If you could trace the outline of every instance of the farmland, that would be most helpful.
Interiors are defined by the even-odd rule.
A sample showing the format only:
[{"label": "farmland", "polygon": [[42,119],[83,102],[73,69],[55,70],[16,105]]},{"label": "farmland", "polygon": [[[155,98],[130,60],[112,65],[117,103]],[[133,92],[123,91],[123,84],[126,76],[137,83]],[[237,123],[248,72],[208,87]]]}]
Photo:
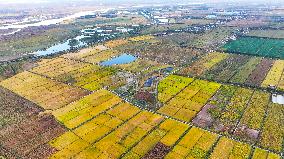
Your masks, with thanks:
[{"label": "farmland", "polygon": [[40,65],[40,66],[36,67],[31,70],[34,73],[46,76],[68,84],[69,83],[79,87],[93,91],[93,90],[97,90],[105,86],[110,86],[113,84],[112,79],[112,75],[114,75],[116,71],[115,69],[111,68],[103,68],[99,67],[99,66],[77,61],[62,58],[59,58],[52,60]]},{"label": "farmland", "polygon": [[[284,155],[284,66],[282,24],[284,20],[281,16],[282,9],[278,6],[267,8],[261,5],[236,8],[231,4],[227,6],[210,4],[178,5],[157,5],[153,2],[152,6],[141,6],[135,3],[124,5],[113,2],[108,9],[91,13],[75,18],[64,20],[55,25],[26,27],[8,35],[0,28],[0,40],[4,41],[5,59],[21,57],[17,59],[0,63],[0,159],[21,158],[43,159],[47,158],[56,159],[62,158],[89,159],[195,159],[283,159]],[[41,54],[25,54],[42,48]],[[103,2],[98,5],[103,6],[111,2]],[[92,0],[84,3],[93,4]],[[2,14],[0,9],[0,24]]]},{"label": "farmland", "polygon": [[281,53],[283,51],[284,41],[284,40],[280,39],[259,38],[254,37],[242,37],[234,41],[232,41],[224,45],[222,49],[226,52],[243,54],[248,55],[252,55],[264,57],[278,58],[283,59],[284,57]]},{"label": "farmland", "polygon": [[[24,157],[35,158],[39,158],[42,156],[48,156],[57,151],[47,144],[48,141],[53,139],[63,134],[67,130],[62,126],[56,122],[55,118],[49,115],[43,115],[39,116],[44,110],[33,103],[21,97],[2,87],[0,87],[0,91],[1,93],[0,97],[1,101],[0,128],[1,135],[0,148],[0,154],[6,155],[9,158],[19,158]],[[37,131],[30,131],[35,130]]]},{"label": "farmland", "polygon": [[[41,106],[42,108],[47,109],[51,109],[51,110],[59,108],[66,104],[76,100],[85,95],[89,92],[82,89],[71,87],[69,85],[61,83],[55,81],[35,74],[28,72],[23,72],[1,83],[1,86],[10,90],[28,99]],[[52,98],[57,98],[61,100],[56,101]]]},{"label": "farmland", "polygon": [[[198,49],[197,49],[190,47],[184,47],[179,45],[181,44],[174,42],[173,42],[171,37],[169,37],[170,40],[165,39],[165,37],[153,37],[155,38],[145,40],[143,41],[132,40],[128,43],[114,48],[120,52],[126,52],[130,53],[139,57],[143,57],[149,59],[153,61],[159,61],[166,64],[179,66],[182,65],[187,64],[187,63],[204,54],[204,52]],[[176,54],[171,54],[174,52]]]},{"label": "farmland", "polygon": [[[163,91],[164,96],[160,96],[160,101],[166,101],[171,98],[158,112],[168,115],[170,115],[178,119],[186,121],[190,121],[201,109],[203,105],[205,105],[208,99],[217,91],[220,86],[220,85],[216,83],[204,81],[195,80],[184,88],[183,83],[179,82],[176,82],[174,88],[177,89],[178,94],[176,94],[173,98],[173,94],[168,93],[167,91]],[[163,86],[159,85],[158,87],[159,89]],[[194,79],[188,79],[192,81]],[[172,90],[171,86],[169,90]]]},{"label": "farmland", "polygon": [[[250,143],[256,143],[263,146],[267,144],[260,138],[268,138],[268,136],[262,136],[268,131],[272,131],[270,126],[263,126],[267,124],[280,124],[277,118],[272,121],[266,122],[271,118],[280,117],[284,114],[280,112],[284,108],[279,105],[270,103],[270,99],[271,94],[262,91],[243,88],[237,86],[223,85],[216,83],[196,79],[188,78],[190,83],[186,87],[183,81],[179,81],[180,85],[179,87],[177,81],[172,87],[168,87],[168,89],[179,89],[174,93],[165,95],[168,90],[162,86],[167,82],[172,81],[175,76],[168,76],[159,86],[160,90],[162,94],[159,97],[160,101],[166,103],[158,111],[158,112],[182,121],[191,122],[196,125],[201,127],[226,136],[237,138]],[[283,130],[275,129],[274,128],[273,133],[268,133],[277,141],[274,141],[275,145],[280,144],[283,140],[283,136],[280,135]],[[274,105],[272,109],[278,109],[279,115],[275,112],[267,117],[265,117],[267,112],[272,113],[271,105]],[[266,147],[276,152],[280,152],[280,145],[273,147]],[[182,77],[176,77],[176,80],[180,78]]]},{"label": "farmland", "polygon": [[241,85],[246,86],[261,88],[269,88],[274,87],[278,90],[283,90],[282,81],[283,70],[284,65],[282,60],[263,59],[259,57],[252,57],[245,55],[234,55],[216,52],[213,52],[202,57],[191,64],[179,70],[178,75],[194,77],[198,77],[204,79]]},{"label": "farmland", "polygon": [[[155,113],[143,110],[124,101],[118,96],[106,90],[102,89],[96,91],[92,93],[84,94],[82,98],[74,100],[74,102],[68,101],[71,104],[58,105],[58,107],[49,107],[39,103],[37,96],[32,96],[32,92],[26,93],[25,87],[20,87],[16,85],[12,87],[8,84],[10,79],[1,82],[2,86],[18,93],[24,97],[39,104],[42,108],[36,107],[35,113],[46,110],[51,110],[51,114],[58,124],[64,125],[66,129],[60,128],[60,132],[56,133],[42,142],[38,142],[39,148],[45,149],[45,155],[54,158],[62,157],[87,158],[91,156],[96,158],[113,157],[131,158],[150,157],[158,154],[167,158],[174,156],[183,156],[203,158],[209,157],[214,159],[222,152],[226,152],[228,156],[234,156],[244,158],[249,154],[254,152],[256,155],[267,156],[268,154],[277,158],[279,151],[279,142],[283,136],[279,136],[277,132],[270,134],[276,137],[274,146],[265,142],[267,137],[266,131],[271,131],[271,120],[277,125],[280,121],[282,113],[278,110],[279,115],[272,109],[283,109],[280,107],[268,107],[268,101],[262,103],[261,99],[269,97],[267,93],[257,92],[248,89],[229,86],[207,81],[173,75],[164,79],[158,86],[158,90],[162,93],[158,98],[165,104]],[[195,122],[195,118],[202,117],[199,115],[208,104],[215,104],[215,108],[219,108],[218,102],[213,102],[213,99],[224,103],[221,115],[222,122],[229,124],[239,123],[246,124],[251,128],[257,129],[263,131],[261,138],[261,142],[257,142],[259,147],[269,149],[276,153],[271,153],[259,148],[249,146],[250,140],[245,140],[241,142],[220,136],[231,136],[231,134],[214,130],[210,132],[202,128],[194,127],[187,123],[192,123],[198,126],[202,122]],[[29,72],[25,72],[13,77],[16,83],[21,84],[25,78],[26,81],[33,81],[36,79],[40,83],[46,82],[46,86],[56,82],[49,78]],[[270,112],[266,120],[262,116],[249,118],[256,111],[263,114],[267,111]],[[26,150],[18,150],[20,156],[22,151],[26,154],[33,156],[38,155],[34,149],[31,154]],[[217,99],[222,95],[220,94],[232,96],[231,99],[226,97],[229,102]],[[245,111],[241,117],[237,115],[235,119],[227,118],[240,111]],[[48,60],[40,63],[43,69],[47,63],[48,67],[54,60]],[[56,79],[57,72],[47,71],[51,74],[46,75]],[[245,110],[244,104],[249,102],[251,106]],[[227,144],[231,145],[224,151],[222,145]],[[238,138],[240,134],[233,134],[234,138]],[[41,86],[37,86],[32,90],[36,91]],[[11,155],[11,153],[5,151],[4,155]],[[65,59],[55,59],[56,62],[64,60]],[[10,122],[17,123],[18,118]],[[256,127],[255,123],[263,123]],[[262,109],[258,108],[259,105],[263,105]],[[232,112],[225,109],[231,110],[238,109]],[[179,101],[184,101],[183,106]],[[204,128],[211,130],[209,126]],[[59,101],[53,100],[54,104]],[[228,117],[226,113],[232,114]],[[237,94],[242,94],[242,96],[237,96]],[[7,148],[6,143],[3,147]],[[176,113],[172,112],[177,109]],[[191,142],[187,141],[192,138]],[[174,119],[166,119],[170,117]],[[46,91],[41,91],[42,94]],[[214,112],[210,110],[209,113]]]},{"label": "farmland", "polygon": [[[171,119],[166,119],[160,115],[141,110],[131,105],[121,101],[119,98],[107,91],[102,90],[84,98],[73,104],[57,110],[53,113],[57,119],[61,120],[66,126],[72,128],[68,131],[62,132],[60,136],[51,139],[46,145],[53,149],[53,154],[49,158],[68,157],[76,157],[74,158],[90,157],[101,158],[106,157],[139,158],[143,156],[151,156],[153,151],[157,151],[167,158],[174,155],[183,156],[193,156],[201,158],[208,156],[212,158],[218,154],[219,149],[219,145],[223,145],[223,142],[228,142],[232,144],[232,148],[236,149],[231,154],[228,150],[228,154],[236,156],[242,155],[244,159],[245,156],[238,151],[244,150],[248,153],[253,150],[246,144],[223,138],[219,142],[217,134],[211,133],[195,127],[190,128],[190,126]],[[93,116],[89,119],[83,117],[87,117],[83,113],[81,117],[72,117],[73,110],[79,111],[84,109],[91,110]],[[116,100],[113,104],[103,102],[100,98],[108,97]],[[79,103],[85,103],[83,100],[89,103],[89,105],[94,105],[94,101],[96,106],[90,108]],[[69,120],[66,118],[72,118],[73,123],[78,123],[73,126],[68,122],[63,122]],[[209,150],[215,148],[211,155]],[[187,140],[193,137],[192,143]],[[96,97],[91,102],[91,97]],[[277,154],[270,154],[273,155],[277,157]],[[172,146],[173,150],[169,152]],[[261,148],[257,150],[263,151]],[[157,146],[158,150],[155,150]],[[236,146],[241,145],[242,147]]]}]

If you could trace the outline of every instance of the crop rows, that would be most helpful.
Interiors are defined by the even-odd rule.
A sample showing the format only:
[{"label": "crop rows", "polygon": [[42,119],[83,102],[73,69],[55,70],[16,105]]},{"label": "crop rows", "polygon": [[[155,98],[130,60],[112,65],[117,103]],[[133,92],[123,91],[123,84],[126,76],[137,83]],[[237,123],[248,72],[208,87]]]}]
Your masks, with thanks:
[{"label": "crop rows", "polygon": [[[283,139],[282,130],[275,127],[281,125],[279,120],[283,115],[281,106],[277,104],[272,104],[275,106],[270,108],[268,106],[271,94],[266,92],[258,91],[254,91],[247,89],[243,88],[239,88],[231,86],[222,86],[218,93],[213,97],[209,103],[209,107],[204,107],[203,113],[199,113],[197,117],[192,122],[197,125],[211,130],[225,135],[232,136],[241,140],[246,141],[252,143],[256,143],[261,146],[279,153],[281,150]],[[266,119],[266,114],[267,110],[269,113]],[[271,142],[272,138],[275,141]]]},{"label": "crop rows", "polygon": [[[35,74],[28,72],[24,72],[15,76],[0,83],[0,85],[10,90],[31,101],[39,105],[43,108],[45,109],[49,109],[53,110],[59,108],[76,100],[83,96],[88,94],[89,92],[81,89],[72,87],[66,84],[60,83],[55,81]],[[56,99],[58,100],[53,100]]]},{"label": "crop rows", "polygon": [[183,69],[181,73],[193,76],[199,76],[203,74],[205,72],[210,69],[215,65],[226,58],[227,58],[228,55],[223,53],[219,53],[215,52],[217,53],[211,53],[207,55],[203,58],[202,58],[191,65],[191,66],[184,69]]},{"label": "crop rows", "polygon": [[[249,145],[226,138],[222,138],[218,141],[219,135],[194,127],[190,128],[190,126],[181,122],[166,118],[157,114],[141,110],[120,100],[118,104],[114,105],[109,108],[101,109],[99,114],[94,114],[92,118],[86,121],[82,120],[80,124],[57,138],[53,139],[48,143],[57,151],[49,158],[121,158],[126,159],[151,158],[159,156],[162,158],[183,157],[204,159],[209,157],[214,158],[221,152],[225,151],[228,156],[223,158],[247,158],[252,149]],[[66,105],[66,109],[55,111],[55,117],[60,112],[67,111],[80,110],[84,104],[93,103],[83,98],[71,107]],[[94,93],[92,97],[85,97],[91,99],[96,100],[104,95],[116,96],[102,89],[101,91]],[[278,155],[267,152],[261,149],[257,149],[257,152],[261,150],[262,154],[255,154],[264,157],[268,154],[278,159]],[[105,105],[103,103],[99,105]],[[67,124],[63,122],[65,126]],[[224,149],[224,144],[226,145]]]},{"label": "crop rows", "polygon": [[205,81],[199,80],[194,80],[189,86],[184,89],[168,102],[161,108],[160,107],[159,112],[168,115],[172,116],[175,118],[185,121],[191,121],[191,120],[201,109],[214,94],[219,88],[222,85],[212,82]]},{"label": "crop rows", "polygon": [[[158,112],[182,121],[188,122],[192,122],[193,124],[220,134],[258,145],[277,153],[281,152],[284,138],[283,137],[283,129],[275,127],[282,127],[281,118],[283,119],[283,107],[278,104],[273,104],[270,102],[271,94],[267,92],[229,85],[223,85],[216,83],[200,80],[195,80],[187,86],[171,97],[169,101],[164,103],[164,104],[158,111]],[[171,89],[172,87],[160,89],[165,90]],[[179,76],[170,76],[171,79]],[[165,81],[161,81],[162,84]],[[167,78],[164,80],[168,81]]]},{"label": "crop rows", "polygon": [[253,86],[260,86],[263,80],[265,79],[268,72],[274,63],[274,61],[269,59],[263,59],[257,66],[255,70],[252,71],[250,75],[246,81],[246,84]]},{"label": "crop rows", "polygon": [[80,125],[82,123],[89,120],[94,116],[98,115],[99,114],[105,110],[110,108],[115,105],[121,102],[121,99],[106,91],[102,90],[101,90],[94,93],[79,100],[53,112],[53,115],[62,123],[67,127],[71,129],[76,127]]},{"label": "crop rows", "polygon": [[[11,127],[7,128],[1,135],[1,146],[10,149],[13,145],[15,151],[9,153],[4,152],[5,155],[29,156],[33,158],[38,158],[42,154],[51,158],[123,158],[127,159],[160,157],[171,158],[174,156],[182,156],[190,158],[212,158],[224,150],[222,146],[224,142],[232,143],[229,148],[225,151],[230,157],[243,158],[247,155],[239,152],[248,152],[246,144],[228,139],[218,141],[219,136],[196,127],[192,127],[176,120],[164,118],[164,116],[142,110],[123,101],[117,96],[105,90],[100,90],[96,92],[61,108],[52,111],[52,113],[59,122],[68,128],[68,132],[50,116],[43,119],[30,120],[25,123],[20,125],[20,132],[18,127],[11,129]],[[197,101],[207,103],[203,99],[204,93],[214,93],[221,85],[215,83],[197,80],[195,80],[181,92],[188,93],[198,90],[195,95]],[[278,159],[278,155],[256,148],[255,155],[265,158],[267,156]],[[175,77],[179,80],[179,76],[169,76],[173,81]],[[187,80],[183,78],[178,82],[183,82]],[[27,134],[28,138],[24,138],[23,134]],[[13,129],[13,136],[9,135]],[[209,99],[212,94],[207,94]],[[269,114],[267,120],[271,118]],[[16,139],[16,142],[10,139]],[[198,86],[202,86],[201,90]],[[253,148],[249,147],[249,151]]]},{"label": "crop rows", "polygon": [[170,76],[169,76],[160,82],[158,86],[158,92],[159,92],[158,96],[158,100],[163,103],[165,103],[187,86],[195,79],[189,78],[178,76],[172,75]]},{"label": "crop rows", "polygon": [[166,159],[177,158],[195,158],[197,159],[206,158],[209,154],[210,149],[213,147],[215,142],[217,141],[218,135],[216,134],[211,133],[195,127],[192,127],[189,131],[180,141],[166,157]]},{"label": "crop rows", "polygon": [[206,79],[243,85],[248,86],[265,88],[269,88],[274,87],[278,90],[283,91],[284,89],[284,78],[283,74],[284,68],[284,60],[278,60],[264,59],[257,57],[252,57],[240,55],[233,55],[217,53],[211,53],[198,60],[191,65],[182,69],[177,73],[186,76],[200,77]]},{"label": "crop rows", "polygon": [[247,37],[242,37],[234,41],[229,42],[223,46],[223,49],[227,52],[234,53],[238,53],[251,55],[255,55],[259,56],[266,57],[278,58],[283,59],[284,57],[282,53],[283,52],[284,40],[282,39],[273,39],[265,38]]},{"label": "crop rows", "polygon": [[259,145],[260,145],[266,148],[274,150],[276,152],[283,152],[284,131],[284,126],[283,128],[284,122],[283,124],[284,114],[284,109],[283,105],[276,104],[270,103],[268,108],[267,115],[267,116],[263,125],[263,129],[260,137],[260,141]]},{"label": "crop rows", "polygon": [[262,87],[274,86],[278,86],[278,82],[280,81],[284,68],[284,61],[281,60],[277,60],[272,67],[266,77],[262,84]]},{"label": "crop rows", "polygon": [[212,153],[210,157],[212,159],[217,159],[221,157],[219,156],[223,156],[220,158],[224,158],[224,159],[228,158],[233,159],[242,158],[244,159],[249,158],[250,155],[251,147],[248,145],[240,142],[234,141],[228,138],[224,137],[222,137],[217,144]]},{"label": "crop rows", "polygon": [[238,72],[231,78],[230,82],[235,83],[245,83],[246,81],[249,77],[253,71],[254,70],[255,70],[258,65],[261,61],[261,58],[251,58],[246,64],[241,67],[240,68]]},{"label": "crop rows", "polygon": [[117,82],[120,80],[114,81],[115,80],[112,76],[116,73],[116,69],[107,67],[102,67],[95,65],[85,63],[62,58],[58,58],[47,62],[31,70],[32,72],[52,78],[65,83],[69,83],[75,86],[81,87],[85,89],[91,90],[91,91],[100,89],[104,87],[105,86],[112,86],[121,83]]},{"label": "crop rows", "polygon": [[213,67],[209,70],[205,72],[205,73],[201,76],[209,79],[213,79],[219,81],[229,81],[233,75],[235,75],[238,70],[238,68],[242,66],[249,61],[249,56],[230,55],[229,57],[224,60],[218,63]]}]

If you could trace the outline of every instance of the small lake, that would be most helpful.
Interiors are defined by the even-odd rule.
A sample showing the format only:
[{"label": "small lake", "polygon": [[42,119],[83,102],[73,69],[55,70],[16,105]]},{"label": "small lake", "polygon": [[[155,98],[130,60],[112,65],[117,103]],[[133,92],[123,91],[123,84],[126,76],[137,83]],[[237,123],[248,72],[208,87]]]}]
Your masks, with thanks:
[{"label": "small lake", "polygon": [[117,57],[115,57],[111,59],[100,63],[100,65],[105,66],[110,66],[114,65],[127,64],[132,62],[136,60],[138,58],[132,55],[127,54],[123,54]]},{"label": "small lake", "polygon": [[[48,48],[49,49],[43,50],[42,50],[31,53],[32,54],[36,56],[43,56],[50,55],[65,51],[71,50],[72,48],[75,49],[81,47],[87,46],[87,44],[83,42],[82,43],[82,39],[86,37],[87,36],[81,35],[73,39],[70,39],[65,42],[57,44]],[[70,41],[76,39],[78,43],[76,45],[72,46],[70,45]]]}]

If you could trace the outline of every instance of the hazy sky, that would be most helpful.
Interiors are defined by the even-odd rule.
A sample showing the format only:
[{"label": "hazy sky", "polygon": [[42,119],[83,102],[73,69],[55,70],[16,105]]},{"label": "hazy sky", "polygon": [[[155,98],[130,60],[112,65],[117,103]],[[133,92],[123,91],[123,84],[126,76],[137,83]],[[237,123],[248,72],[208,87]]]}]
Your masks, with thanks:
[{"label": "hazy sky", "polygon": [[261,3],[284,3],[284,0],[0,0],[0,3],[4,4],[4,3],[8,4],[27,3],[41,3],[60,2],[65,2],[63,3],[70,2],[84,2],[89,1],[101,3],[106,3],[119,2],[123,3],[132,2],[138,2],[136,3],[143,2],[141,3],[154,2],[167,3],[171,2],[176,3],[180,2],[183,3],[189,2],[187,3],[194,2],[200,2],[211,3],[230,2],[247,2],[254,3],[252,2]]}]

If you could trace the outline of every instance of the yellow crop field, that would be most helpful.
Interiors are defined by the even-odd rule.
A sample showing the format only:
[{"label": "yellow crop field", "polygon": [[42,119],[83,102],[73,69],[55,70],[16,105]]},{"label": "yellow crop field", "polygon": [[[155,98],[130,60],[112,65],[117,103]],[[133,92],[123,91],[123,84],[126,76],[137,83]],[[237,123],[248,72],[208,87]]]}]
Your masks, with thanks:
[{"label": "yellow crop field", "polygon": [[[155,156],[161,151],[163,158],[167,159],[178,158],[193,158],[197,159],[216,158],[222,158],[226,159],[237,158],[248,158],[250,154],[253,154],[253,158],[257,157],[266,159],[280,159],[279,155],[257,148],[254,151],[248,144],[233,140],[205,130],[171,119],[169,119],[161,115],[143,110],[121,100],[118,103],[104,109],[98,109],[100,111],[92,115],[91,119],[87,119],[74,127],[70,127],[69,131],[48,142],[49,145],[57,150],[50,158],[84,158],[89,159],[115,158],[132,159]],[[71,118],[76,117],[75,112],[87,112],[93,108],[98,108],[104,105],[105,101],[110,101],[117,98],[115,95],[105,90],[100,90],[63,108],[53,111],[53,115],[60,121],[67,121]]]},{"label": "yellow crop field", "polygon": [[221,85],[217,83],[200,80],[195,80],[188,86],[182,90],[161,108],[159,110],[160,113],[165,114],[178,119],[185,121],[190,121],[201,109],[207,102],[215,93],[221,86]]},{"label": "yellow crop field", "polygon": [[189,131],[173,149],[165,158],[168,159],[175,158],[196,158],[200,159],[204,158],[208,155],[209,151],[213,146],[213,145],[217,140],[217,135],[203,130],[195,127],[192,127]]},{"label": "yellow crop field", "polygon": [[114,68],[109,68],[101,67],[97,65],[90,64],[85,62],[72,60],[63,58],[55,58],[54,60],[50,60],[39,66],[32,69],[31,72],[52,78],[62,82],[70,84],[86,89],[93,91],[96,90],[103,88],[105,86],[111,86],[117,84],[117,82],[111,78],[116,73],[116,69]]},{"label": "yellow crop field", "polygon": [[255,148],[252,158],[253,159],[279,159],[282,158],[278,155],[267,151],[259,148]]},{"label": "yellow crop field", "polygon": [[50,109],[52,110],[57,109],[78,99],[83,96],[87,95],[89,92],[83,90],[78,88],[72,87],[66,84],[60,83],[44,77],[28,72],[24,72],[15,76],[0,83],[0,85],[20,95],[27,99],[36,103],[45,109]]},{"label": "yellow crop field", "polygon": [[104,45],[109,48],[114,48],[118,46],[123,45],[128,43],[128,41],[123,39],[119,39],[117,40],[112,40],[105,43]]},{"label": "yellow crop field", "polygon": [[72,129],[89,120],[93,118],[93,117],[110,108],[121,102],[121,99],[113,94],[109,92],[104,90],[101,90],[94,93],[64,107],[53,112],[53,115],[61,122],[67,127]]},{"label": "yellow crop field", "polygon": [[159,92],[158,96],[158,100],[162,102],[163,103],[167,102],[169,100],[183,89],[191,83],[194,79],[190,78],[183,77],[174,75],[170,75],[159,83],[158,88],[158,92]]},{"label": "yellow crop field", "polygon": [[282,75],[284,68],[284,60],[277,60],[272,67],[266,77],[261,86],[264,87],[273,86],[277,86]]},{"label": "yellow crop field", "polygon": [[139,36],[131,38],[129,38],[130,41],[134,41],[135,42],[149,40],[153,39],[156,37],[149,35],[142,35],[144,36]]},{"label": "yellow crop field", "polygon": [[244,159],[248,158],[250,154],[251,148],[249,145],[235,141],[232,140],[228,138],[222,137],[219,142],[218,142],[211,155],[210,156],[211,159],[220,159],[220,157],[224,159]]}]

